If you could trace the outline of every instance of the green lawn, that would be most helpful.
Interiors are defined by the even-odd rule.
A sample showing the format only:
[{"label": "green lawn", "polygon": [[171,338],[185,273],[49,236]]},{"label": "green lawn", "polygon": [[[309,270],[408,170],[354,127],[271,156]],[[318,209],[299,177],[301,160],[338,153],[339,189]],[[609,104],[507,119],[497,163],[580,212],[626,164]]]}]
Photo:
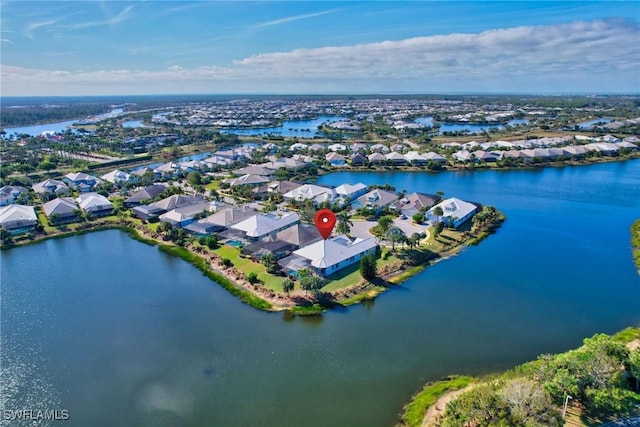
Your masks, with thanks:
[{"label": "green lawn", "polygon": [[248,258],[244,258],[240,257],[240,249],[226,245],[221,245],[219,248],[214,250],[220,257],[227,258],[241,271],[248,275],[249,273],[254,272],[258,275],[258,279],[261,281],[263,286],[274,291],[282,292],[282,282],[285,278],[268,274],[264,265],[260,263],[255,263]]},{"label": "green lawn", "polygon": [[213,181],[206,185],[205,188],[208,190],[219,190],[220,186],[221,180],[213,180]]},{"label": "green lawn", "polygon": [[358,262],[339,271],[327,277],[329,282],[326,286],[322,288],[322,291],[332,291],[340,289],[354,285],[361,281],[362,277],[359,270],[359,262]]}]

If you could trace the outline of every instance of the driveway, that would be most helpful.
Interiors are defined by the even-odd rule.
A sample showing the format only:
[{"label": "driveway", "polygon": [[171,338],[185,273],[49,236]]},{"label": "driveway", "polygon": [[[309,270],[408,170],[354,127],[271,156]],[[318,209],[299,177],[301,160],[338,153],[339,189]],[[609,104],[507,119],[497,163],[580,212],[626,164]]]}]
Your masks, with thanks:
[{"label": "driveway", "polygon": [[394,225],[399,228],[404,232],[407,237],[410,237],[413,233],[417,233],[421,234],[424,233],[426,236],[428,225],[420,225],[414,224],[411,218],[404,219],[396,218],[394,220]]},{"label": "driveway", "polygon": [[352,237],[369,238],[374,236],[370,233],[369,234],[369,229],[377,225],[377,221],[352,220],[353,225],[350,233]]}]

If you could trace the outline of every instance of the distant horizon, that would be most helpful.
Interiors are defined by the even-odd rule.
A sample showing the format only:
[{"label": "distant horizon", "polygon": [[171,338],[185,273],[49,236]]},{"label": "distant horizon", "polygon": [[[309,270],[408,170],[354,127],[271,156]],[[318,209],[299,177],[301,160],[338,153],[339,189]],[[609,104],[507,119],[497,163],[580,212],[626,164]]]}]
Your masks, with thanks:
[{"label": "distant horizon", "polygon": [[403,94],[538,94],[542,95],[603,94],[640,93],[640,2],[543,1],[499,2],[393,1],[263,1],[259,2],[191,1],[60,1],[0,2],[2,96],[104,96],[214,94]]},{"label": "distant horizon", "polygon": [[374,97],[380,96],[403,97],[441,97],[452,96],[456,97],[473,96],[500,97],[615,97],[640,97],[640,91],[634,93],[630,92],[604,92],[600,93],[596,92],[539,93],[515,92],[444,92],[440,93],[416,92],[362,92],[292,93],[261,93],[257,92],[235,93],[164,93],[142,94],[84,95],[12,95],[6,96],[0,95],[0,99],[57,98],[123,98],[178,97],[269,97],[295,97],[299,98],[306,97]]}]

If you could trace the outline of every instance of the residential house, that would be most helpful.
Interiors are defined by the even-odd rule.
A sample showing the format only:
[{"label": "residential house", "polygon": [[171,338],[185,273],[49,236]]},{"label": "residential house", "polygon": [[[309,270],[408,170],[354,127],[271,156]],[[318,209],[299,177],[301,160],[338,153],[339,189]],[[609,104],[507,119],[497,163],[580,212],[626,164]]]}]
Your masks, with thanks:
[{"label": "residential house", "polygon": [[233,174],[237,176],[248,175],[259,175],[268,177],[272,175],[276,170],[268,168],[261,166],[252,165],[243,168],[237,169],[232,171]]},{"label": "residential house", "polygon": [[276,233],[276,239],[287,242],[295,246],[296,249],[306,246],[322,239],[322,237],[317,229],[314,225],[298,223],[291,227],[285,229]]},{"label": "residential house", "polygon": [[115,170],[103,175],[100,177],[102,180],[110,182],[119,186],[133,181],[136,177],[126,172],[121,171],[117,169]]},{"label": "residential house", "polygon": [[184,175],[183,174],[183,171],[180,166],[180,165],[174,162],[168,162],[154,169],[154,172],[159,174],[161,178],[169,179]]},{"label": "residential house", "polygon": [[346,158],[342,155],[336,152],[330,152],[332,153],[328,153],[325,157],[328,162],[333,166],[342,166],[346,165]]},{"label": "residential house", "polygon": [[256,258],[261,259],[264,255],[269,254],[273,255],[276,260],[278,260],[288,255],[297,248],[294,245],[288,242],[280,240],[271,236],[268,236],[263,239],[251,243],[243,247],[241,251],[244,254]]},{"label": "residential house", "polygon": [[396,210],[396,211],[409,217],[411,217],[420,211],[421,209],[425,211],[433,206],[439,198],[435,195],[426,194],[415,192],[414,193],[408,194],[397,201],[392,205]]},{"label": "residential house", "polygon": [[51,224],[57,224],[74,222],[80,219],[80,210],[74,199],[70,197],[60,197],[62,198],[57,198],[43,204],[42,209]]},{"label": "residential house", "polygon": [[199,202],[176,208],[159,215],[159,220],[162,222],[167,222],[176,227],[183,227],[190,224],[196,220],[199,215],[206,216],[207,214],[215,209],[215,204],[205,200],[198,201]]},{"label": "residential house", "polygon": [[131,172],[131,175],[138,178],[142,177],[147,174],[152,174],[156,179],[161,177],[161,173],[152,168],[144,166]]},{"label": "residential house", "polygon": [[89,192],[80,194],[76,200],[81,210],[87,213],[92,215],[99,216],[108,215],[112,213],[113,207],[110,201],[105,197],[97,193],[93,192]]},{"label": "residential house", "polygon": [[370,147],[371,151],[374,152],[389,153],[390,150],[389,149],[386,145],[378,143],[379,144],[375,144]]},{"label": "residential house", "polygon": [[364,256],[375,253],[377,245],[373,238],[362,239],[358,238],[353,241],[345,236],[339,236],[331,239],[321,240],[299,249],[295,251],[289,256],[279,261],[279,265],[291,276],[297,276],[297,271],[304,268],[310,268],[317,274],[321,276],[328,276],[342,269],[359,261]]},{"label": "residential house", "polygon": [[385,157],[388,163],[389,163],[396,166],[401,166],[406,165],[409,163],[408,162],[404,155],[398,152],[392,151],[394,152],[387,153]]},{"label": "residential house", "polygon": [[427,152],[422,155],[427,161],[431,161],[440,163],[441,164],[445,163],[446,161],[445,157],[437,153],[433,152]]},{"label": "residential house", "polygon": [[42,196],[55,195],[59,196],[68,194],[70,190],[68,186],[64,182],[51,179],[46,180],[32,185],[32,189],[37,193]]},{"label": "residential house", "polygon": [[416,151],[409,151],[404,156],[407,161],[414,165],[419,166],[423,165],[427,163],[427,159]]},{"label": "residential house", "polygon": [[75,173],[69,173],[63,177],[63,181],[70,187],[80,192],[88,192],[92,190],[94,186],[103,182],[99,178],[82,172]]},{"label": "residential house", "polygon": [[254,175],[248,174],[240,177],[234,178],[230,178],[223,181],[231,186],[247,185],[248,186],[258,186],[265,183],[269,182],[269,179],[267,177],[260,175]]},{"label": "residential house", "polygon": [[354,207],[360,207],[362,206],[374,208],[376,214],[380,213],[384,207],[389,206],[398,200],[400,197],[399,193],[380,189],[375,189],[357,198],[357,202],[354,203]]},{"label": "residential house", "polygon": [[263,214],[258,214],[230,226],[229,228],[244,233],[245,238],[250,241],[256,241],[270,235],[274,235],[278,232],[299,223],[300,218],[297,213],[288,212],[281,215],[275,213]]},{"label": "residential house", "polygon": [[150,200],[156,197],[161,194],[166,190],[166,186],[159,184],[154,184],[145,187],[136,192],[124,201],[123,205],[126,207],[131,207],[140,205],[143,201]]},{"label": "residential house", "polygon": [[0,206],[5,206],[10,204],[14,204],[21,194],[25,194],[28,192],[27,188],[20,186],[14,186],[4,185],[0,190]]},{"label": "residential house", "polygon": [[253,189],[253,193],[259,198],[266,198],[270,195],[277,194],[281,195],[300,187],[303,185],[302,183],[293,181],[272,181],[262,185],[261,185]]},{"label": "residential house", "polygon": [[37,216],[34,207],[16,204],[12,204],[0,208],[0,227],[12,234],[19,234],[33,230],[37,224]]},{"label": "residential house", "polygon": [[368,163],[371,164],[385,164],[386,162],[386,158],[383,154],[376,152],[373,153],[371,153],[368,157]]},{"label": "residential house", "polygon": [[212,233],[221,231],[232,225],[258,214],[256,210],[245,205],[238,207],[234,207],[222,208],[217,212],[202,219],[191,223],[185,226],[184,229],[195,234],[202,235],[206,235]]},{"label": "residential house", "polygon": [[198,197],[182,195],[172,195],[154,203],[147,205],[143,205],[137,206],[132,209],[133,214],[140,219],[147,220],[155,218],[168,211],[181,207],[201,202],[204,198]]},{"label": "residential house", "polygon": [[357,153],[352,154],[350,160],[351,165],[354,166],[365,166],[368,162],[368,160],[366,156],[359,152],[355,152]]},{"label": "residential house", "polygon": [[347,149],[347,147],[343,144],[338,143],[334,143],[334,144],[328,146],[327,148],[331,151],[335,152],[342,151],[346,151]]},{"label": "residential house", "polygon": [[284,194],[283,197],[285,200],[295,202],[302,202],[306,200],[316,200],[320,195],[328,194],[331,199],[336,195],[333,189],[312,184],[305,184]]},{"label": "residential house", "polygon": [[[448,198],[431,208],[427,213],[427,219],[431,221],[440,221],[450,226],[458,227],[474,215],[477,209],[477,206],[471,203],[455,198]],[[443,215],[439,217],[435,216],[434,211],[438,206],[443,210]]]},{"label": "residential house", "polygon": [[337,196],[344,198],[346,200],[351,201],[356,199],[362,195],[366,193],[367,187],[364,183],[357,183],[355,184],[343,184],[335,188],[334,190]]},{"label": "residential house", "polygon": [[474,158],[473,154],[466,150],[461,150],[452,154],[452,157],[457,161],[465,163],[473,160]]}]

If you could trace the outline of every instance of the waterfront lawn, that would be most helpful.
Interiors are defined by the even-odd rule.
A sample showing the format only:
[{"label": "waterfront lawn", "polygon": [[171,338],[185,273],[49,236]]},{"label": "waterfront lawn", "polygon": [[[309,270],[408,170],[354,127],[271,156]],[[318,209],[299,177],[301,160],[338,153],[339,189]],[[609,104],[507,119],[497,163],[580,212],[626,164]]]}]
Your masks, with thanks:
[{"label": "waterfront lawn", "polygon": [[328,283],[325,287],[322,288],[322,291],[332,291],[344,288],[355,285],[363,280],[359,270],[359,261],[327,277]]},{"label": "waterfront lawn", "polygon": [[283,278],[267,273],[264,264],[253,262],[252,259],[240,257],[240,249],[226,245],[222,245],[213,251],[222,258],[227,258],[232,262],[234,266],[247,275],[252,272],[256,273],[262,285],[266,288],[283,293],[282,284]]}]

